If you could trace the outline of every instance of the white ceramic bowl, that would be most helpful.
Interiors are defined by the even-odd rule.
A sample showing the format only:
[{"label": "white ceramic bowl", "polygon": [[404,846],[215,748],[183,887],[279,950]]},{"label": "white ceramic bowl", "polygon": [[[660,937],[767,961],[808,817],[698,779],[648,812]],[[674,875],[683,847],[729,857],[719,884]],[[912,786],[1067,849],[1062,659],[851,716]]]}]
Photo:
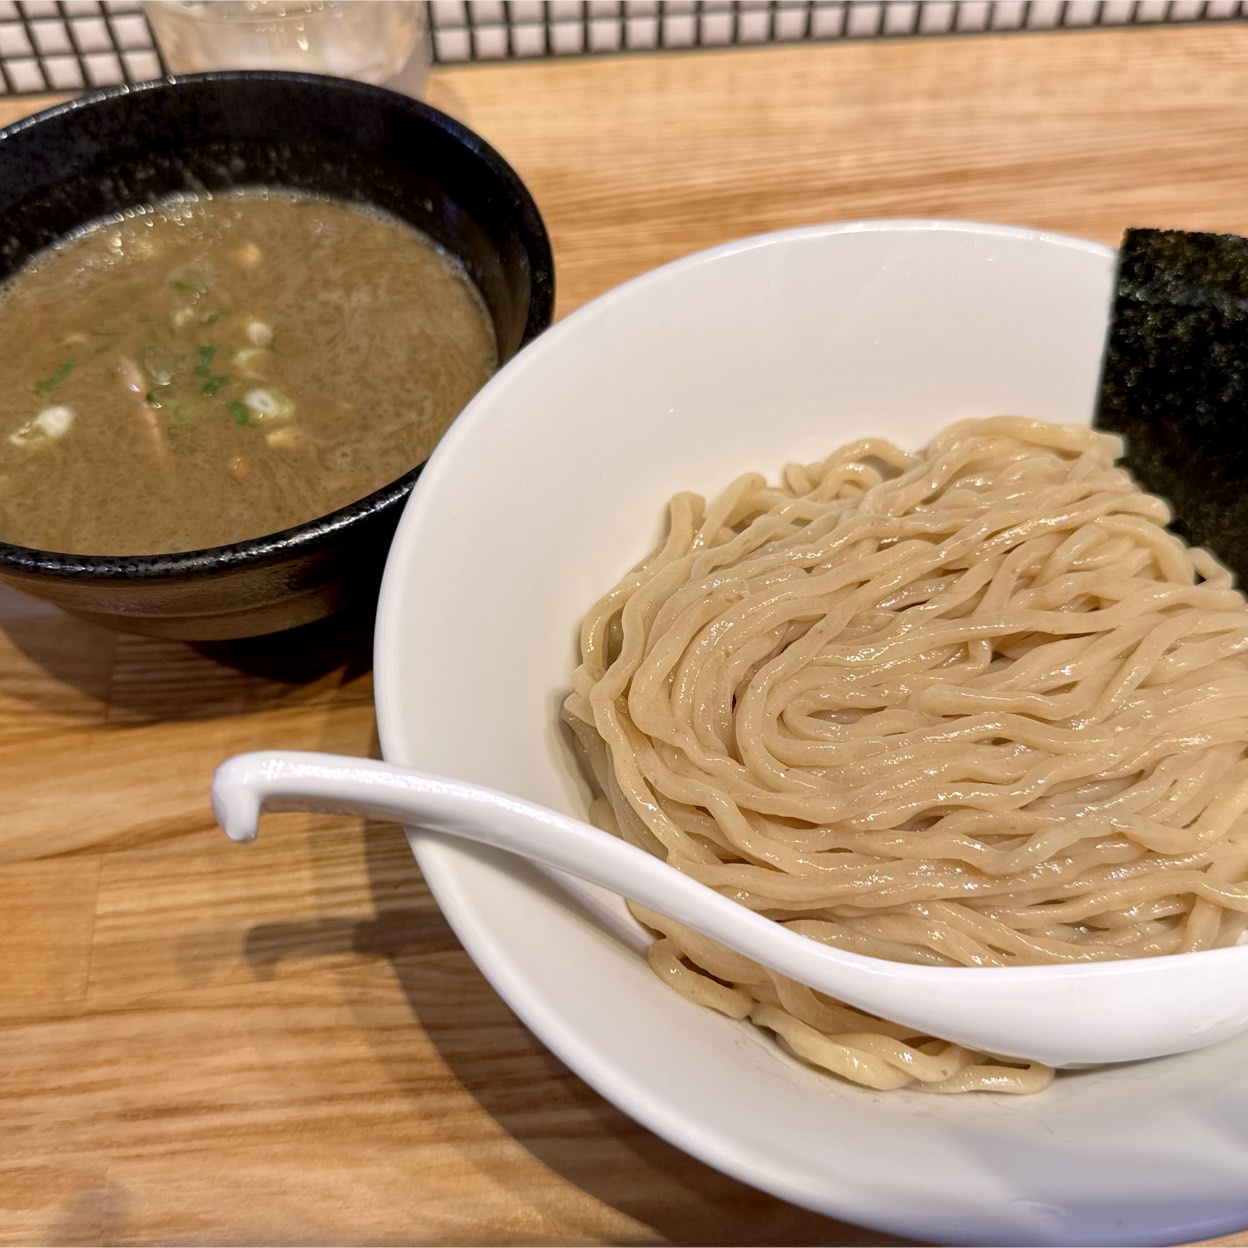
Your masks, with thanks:
[{"label": "white ceramic bowl", "polygon": [[[788,459],[812,460],[867,432],[917,447],[950,419],[1006,413],[1087,423],[1092,411],[1113,275],[1113,253],[1090,243],[1014,229],[941,222],[876,222],[797,230],[743,241],[683,260],[619,288],[557,325],[500,372],[472,403],[433,456],[401,522],[383,585],[375,661],[381,739],[387,759],[496,787],[583,816],[587,796],[557,721],[582,612],[655,542],[668,496],[684,488],[712,492],[745,469],[776,473]],[[562,1060],[617,1106],[672,1143],[747,1183],[826,1214],[918,1238],[968,1243],[1167,1243],[1227,1232],[1248,1225],[1248,1095],[1241,1078],[1248,1042],[1130,1067],[1068,1074],[1035,1098],[878,1093],[847,1086],[801,1065],[749,1024],[730,1021],[681,1000],[651,975],[639,953],[645,940],[619,901],[570,882],[564,887],[502,854],[413,834],[412,846],[435,896],[469,953],[511,1007]]]}]

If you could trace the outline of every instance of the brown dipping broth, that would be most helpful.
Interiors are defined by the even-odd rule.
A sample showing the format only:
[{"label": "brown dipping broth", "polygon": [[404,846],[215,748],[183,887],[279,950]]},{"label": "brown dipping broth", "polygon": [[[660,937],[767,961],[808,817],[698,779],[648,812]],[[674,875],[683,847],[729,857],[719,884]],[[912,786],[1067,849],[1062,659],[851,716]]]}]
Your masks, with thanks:
[{"label": "brown dipping broth", "polygon": [[9,348],[0,353],[0,540],[55,552],[113,555],[169,553],[226,544],[278,531],[336,510],[399,477],[425,459],[451,421],[498,365],[493,329],[481,299],[459,266],[414,228],[371,210],[301,194],[248,191],[232,195],[172,200],[96,227],[34,260],[0,290],[0,329]]}]

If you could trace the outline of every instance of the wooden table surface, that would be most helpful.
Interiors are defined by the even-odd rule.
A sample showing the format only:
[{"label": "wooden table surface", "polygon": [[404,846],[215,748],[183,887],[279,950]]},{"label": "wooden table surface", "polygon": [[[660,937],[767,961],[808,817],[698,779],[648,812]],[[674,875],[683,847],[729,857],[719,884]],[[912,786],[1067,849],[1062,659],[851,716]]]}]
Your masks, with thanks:
[{"label": "wooden table surface", "polygon": [[[273,746],[376,754],[367,616],[337,621],[306,636],[215,651],[109,633],[0,588],[0,1241],[22,1243],[896,1243],[801,1211],[722,1177],[635,1126],[559,1064],[508,1012],[461,950],[430,897],[398,827],[328,817],[284,816],[247,852],[228,844],[213,823],[206,796],[213,767],[233,752]],[[495,143],[530,184],[554,237],[561,314],[634,274],[695,249],[753,232],[835,218],[944,216],[1023,223],[1113,242],[1129,224],[1248,232],[1248,26],[1208,24],[1178,28],[930,39],[469,67],[435,72],[428,95]],[[40,100],[0,100],[0,123],[33,109]]]}]

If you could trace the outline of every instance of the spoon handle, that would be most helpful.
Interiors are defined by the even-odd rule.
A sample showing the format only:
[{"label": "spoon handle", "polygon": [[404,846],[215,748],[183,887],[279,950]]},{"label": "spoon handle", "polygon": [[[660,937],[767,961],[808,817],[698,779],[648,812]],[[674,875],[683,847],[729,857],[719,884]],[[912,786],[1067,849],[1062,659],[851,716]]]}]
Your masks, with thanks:
[{"label": "spoon handle", "polygon": [[897,964],[831,947],[801,935],[733,901],[631,844],[578,820],[508,794],[375,761],[303,752],[262,752],[236,756],[219,767],[212,785],[213,812],[229,836],[242,842],[254,839],[261,811],[308,809],[395,820],[411,827],[465,839],[513,853],[600,886],[679,921],[760,964],[875,1015],[984,1051],[1060,1065],[1128,1061],[1198,1048],[1248,1029],[1248,979],[1240,967],[1247,950],[1229,949],[1120,962],[980,969]]},{"label": "spoon handle", "polygon": [[234,841],[253,840],[262,810],[314,810],[393,820],[414,828],[459,837],[512,853],[602,887],[689,926],[740,953],[800,981],[870,1009],[879,1004],[869,982],[888,975],[888,964],[823,945],[803,937],[727,898],[648,853],[589,824],[509,794],[376,761],[305,752],[256,752],[233,757],[219,767],[212,785],[212,806],[219,823]]}]

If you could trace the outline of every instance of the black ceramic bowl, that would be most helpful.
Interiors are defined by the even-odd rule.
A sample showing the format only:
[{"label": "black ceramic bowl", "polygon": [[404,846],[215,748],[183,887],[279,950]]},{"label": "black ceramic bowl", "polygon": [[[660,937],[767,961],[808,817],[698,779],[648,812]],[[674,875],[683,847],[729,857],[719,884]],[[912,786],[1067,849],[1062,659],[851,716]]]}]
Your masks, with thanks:
[{"label": "black ceramic bowl", "polygon": [[[0,130],[0,282],[40,251],[101,217],[172,194],[261,185],[301,189],[376,206],[411,223],[461,259],[488,306],[503,363],[550,324],[553,305],[553,264],[548,238],[534,201],[512,169],[477,135],[437,110],[397,93],[347,80],[276,72],[239,71],[191,76],[95,92]],[[374,597],[393,529],[421,468],[416,464],[405,476],[345,508],[308,523],[241,543],[186,553],[125,557],[64,555],[0,543],[0,579],[85,618],[129,631],[192,640],[218,640],[274,632],[322,618],[363,595]]]}]

